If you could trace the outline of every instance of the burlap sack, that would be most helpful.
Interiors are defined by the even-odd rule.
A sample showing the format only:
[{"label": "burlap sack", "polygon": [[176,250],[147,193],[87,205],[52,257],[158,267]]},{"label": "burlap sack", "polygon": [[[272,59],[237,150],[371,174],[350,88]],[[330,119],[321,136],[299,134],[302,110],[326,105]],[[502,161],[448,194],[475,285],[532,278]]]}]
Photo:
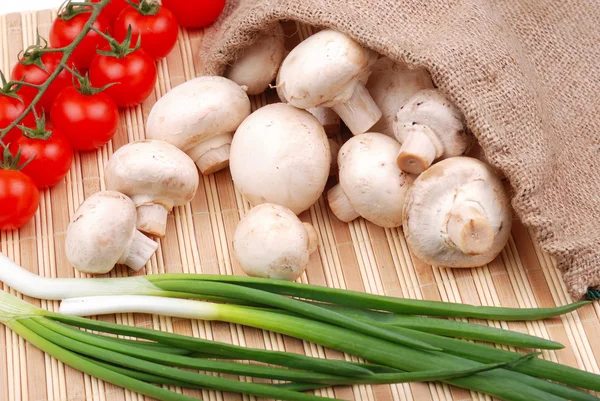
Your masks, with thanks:
[{"label": "burlap sack", "polygon": [[521,220],[531,228],[544,249],[556,257],[573,298],[581,298],[588,288],[600,285],[600,118],[600,2],[594,0],[229,0],[226,11],[216,25],[209,30],[202,53],[208,74],[221,74],[227,64],[256,39],[256,34],[278,20],[296,20],[320,27],[330,27],[345,33],[362,44],[393,59],[428,68],[437,86],[451,98],[465,114],[468,126],[478,138],[491,163],[505,173],[514,188],[513,206]]}]

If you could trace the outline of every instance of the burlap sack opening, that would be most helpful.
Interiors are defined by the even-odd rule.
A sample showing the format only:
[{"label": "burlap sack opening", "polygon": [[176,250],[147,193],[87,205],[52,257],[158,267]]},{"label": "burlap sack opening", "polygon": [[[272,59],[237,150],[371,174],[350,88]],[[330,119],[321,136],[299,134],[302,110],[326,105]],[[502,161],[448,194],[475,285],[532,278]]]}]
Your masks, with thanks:
[{"label": "burlap sack opening", "polygon": [[263,31],[277,21],[294,20],[320,27],[329,27],[345,33],[365,46],[393,59],[428,68],[437,86],[465,113],[468,126],[477,137],[491,164],[504,173],[514,189],[513,205],[518,216],[533,232],[543,249],[556,257],[569,291],[574,298],[581,298],[589,288],[600,285],[600,114],[600,8],[595,0],[301,0],[229,0],[226,10],[218,22],[208,30],[200,55],[204,59],[206,74],[222,74],[226,66]]}]

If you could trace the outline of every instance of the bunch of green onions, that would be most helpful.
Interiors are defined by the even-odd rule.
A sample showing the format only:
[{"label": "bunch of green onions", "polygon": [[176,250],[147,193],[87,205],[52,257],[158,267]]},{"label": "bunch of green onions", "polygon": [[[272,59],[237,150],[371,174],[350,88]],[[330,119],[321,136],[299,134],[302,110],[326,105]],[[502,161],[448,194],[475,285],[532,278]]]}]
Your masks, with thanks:
[{"label": "bunch of green onions", "polygon": [[[99,378],[161,400],[191,400],[153,384],[165,384],[186,387],[203,387],[286,400],[311,400],[320,398],[300,391],[335,385],[389,383],[412,381],[439,381],[488,394],[509,401],[599,400],[598,398],[569,386],[600,391],[600,376],[573,368],[521,354],[463,340],[468,339],[539,349],[560,349],[562,345],[548,340],[486,326],[427,317],[469,317],[494,320],[527,320],[547,318],[573,311],[587,302],[582,302],[557,308],[535,309],[496,308],[394,298],[288,282],[244,277],[174,274],[108,279],[46,279],[36,276],[13,264],[7,274],[8,261],[0,255],[0,279],[25,294],[46,299],[66,299],[61,306],[61,314],[45,312],[21,302],[9,319],[1,317],[2,321],[31,343],[73,367]],[[330,347],[367,360],[370,364],[358,364],[262,350],[254,350],[151,330],[105,323],[67,315],[90,315],[121,312],[141,312],[242,324],[284,334]],[[273,385],[241,382],[179,369],[184,368],[280,380],[287,383]],[[72,326],[113,334],[134,337],[139,340],[126,340],[78,330]],[[252,360],[280,366],[248,365],[219,359]],[[12,301],[1,301],[3,310]],[[208,302],[177,298],[204,299]]]}]

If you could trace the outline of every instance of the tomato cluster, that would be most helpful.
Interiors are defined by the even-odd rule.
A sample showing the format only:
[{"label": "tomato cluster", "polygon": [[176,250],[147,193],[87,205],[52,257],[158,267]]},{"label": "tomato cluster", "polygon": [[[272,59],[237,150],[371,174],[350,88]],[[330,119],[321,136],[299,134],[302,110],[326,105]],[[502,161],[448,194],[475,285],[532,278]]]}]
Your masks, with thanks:
[{"label": "tomato cluster", "polygon": [[[98,149],[110,141],[119,126],[119,107],[130,107],[141,103],[152,93],[157,79],[156,60],[166,57],[176,44],[180,25],[187,27],[202,27],[214,22],[224,8],[225,0],[202,0],[195,2],[184,0],[163,0],[161,5],[154,0],[111,0],[103,9],[90,30],[71,53],[67,61],[68,69],[63,68],[35,103],[34,110],[21,119],[19,125],[0,137],[0,230],[18,229],[32,219],[38,207],[40,196],[39,189],[51,187],[61,182],[71,167],[74,151],[90,151]],[[9,82],[1,75],[3,86],[0,90],[0,131],[12,124],[14,120],[21,116],[38,95],[39,89],[60,66],[64,55],[59,49],[69,46],[86,27],[93,10],[89,5],[68,2],[51,26],[48,44],[40,38],[37,44],[26,49],[18,63],[12,69]]]}]

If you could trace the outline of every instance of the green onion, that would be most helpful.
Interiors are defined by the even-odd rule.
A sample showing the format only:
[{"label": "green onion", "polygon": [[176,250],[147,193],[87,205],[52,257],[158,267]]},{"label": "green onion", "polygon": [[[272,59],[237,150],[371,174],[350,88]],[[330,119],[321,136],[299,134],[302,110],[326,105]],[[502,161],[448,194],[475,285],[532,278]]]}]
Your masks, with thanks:
[{"label": "green onion", "polygon": [[279,295],[244,287],[222,283],[212,282],[177,280],[158,280],[153,283],[166,291],[177,292],[196,293],[210,296],[219,295],[230,298],[235,298],[246,301],[251,301],[255,300],[265,305],[279,308],[321,321],[333,324],[384,339],[406,345],[428,350],[440,350],[418,340],[410,339],[402,335],[401,330],[390,331],[384,328],[371,325],[331,310],[324,309],[317,306]]},{"label": "green onion", "polygon": [[363,309],[370,309],[387,311],[401,314],[455,317],[467,317],[490,320],[518,321],[523,320],[536,320],[554,317],[571,312],[591,302],[589,301],[582,301],[559,307],[551,308],[513,308],[478,306],[454,303],[398,298],[363,293],[354,291],[330,288],[288,281],[239,276],[188,274],[162,274],[145,276],[149,282],[172,280],[191,280],[220,282],[234,284],[278,294],[313,300]]},{"label": "green onion", "polygon": [[[321,322],[255,308],[233,305],[209,305],[205,302],[141,296],[111,296],[82,298],[64,301],[61,306],[61,311],[71,314],[93,314],[131,312],[156,313],[182,317],[223,320],[228,322],[246,325],[292,336],[346,352],[376,363],[407,371],[423,371],[435,369],[459,369],[481,366],[478,363],[438,352],[413,349],[403,345],[372,337]],[[543,399],[548,401],[564,399],[512,379],[509,386],[502,383],[507,380],[502,370],[495,370],[463,378],[447,380],[447,382],[462,387],[482,392],[508,400],[522,400]]]},{"label": "green onion", "polygon": [[397,326],[444,336],[476,340],[527,348],[550,349],[563,349],[564,345],[553,341],[526,334],[483,325],[442,319],[386,313],[342,307],[337,305],[323,304],[315,304],[323,308],[331,309],[341,314],[388,328]]}]

